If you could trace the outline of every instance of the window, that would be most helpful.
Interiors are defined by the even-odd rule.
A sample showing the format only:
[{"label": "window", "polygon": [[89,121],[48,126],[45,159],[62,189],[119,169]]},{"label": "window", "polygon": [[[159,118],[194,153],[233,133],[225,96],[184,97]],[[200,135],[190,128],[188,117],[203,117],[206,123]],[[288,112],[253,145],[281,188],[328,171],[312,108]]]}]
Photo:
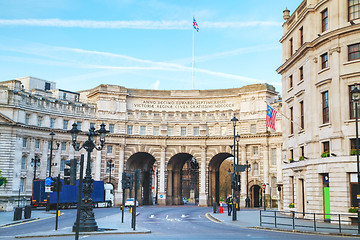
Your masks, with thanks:
[{"label": "window", "polygon": [[20,181],[20,190],[19,188],[21,194],[22,193],[24,192],[25,181],[25,178],[21,178]]},{"label": "window", "polygon": [[322,26],[322,32],[326,32],[324,31],[328,30],[328,12],[326,8],[325,10],[321,12]]},{"label": "window", "polygon": [[328,91],[326,91],[322,93],[322,115],[323,123],[326,124],[324,123],[329,123],[329,108],[328,95]]},{"label": "window", "polygon": [[132,126],[127,126],[127,133],[128,135],[132,135]]},{"label": "window", "polygon": [[304,150],[304,146],[300,146],[300,154],[303,158],[305,155]]},{"label": "window", "polygon": [[328,53],[325,53],[321,55],[321,69],[324,69],[328,67]]},{"label": "window", "polygon": [[276,148],[272,148],[271,151],[271,163],[274,167],[275,166],[277,162],[276,155],[276,151],[277,149]]},{"label": "window", "polygon": [[294,133],[293,120],[293,107],[290,107],[290,134],[293,134]]},{"label": "window", "polygon": [[303,130],[304,128],[304,105],[302,100],[300,103],[300,126]]},{"label": "window", "polygon": [[62,142],[61,145],[61,151],[66,151],[67,145],[67,143],[66,142]]},{"label": "window", "polygon": [[303,67],[300,67],[299,70],[299,80],[302,81],[304,77],[303,74]]},{"label": "window", "polygon": [[[357,148],[356,147],[356,139],[354,138],[355,139],[350,139],[350,153],[353,151],[356,151]],[[356,152],[353,154],[350,155],[356,155]],[[359,142],[360,144],[360,139]]]},{"label": "window", "polygon": [[168,127],[167,131],[168,135],[168,136],[172,136],[173,134],[173,127]]},{"label": "window", "polygon": [[60,166],[60,171],[64,171],[65,167],[65,159],[61,159]]},{"label": "window", "polygon": [[299,30],[300,40],[300,46],[302,46],[304,42],[303,41],[303,28],[302,26]]},{"label": "window", "polygon": [[45,90],[50,90],[50,83],[46,82],[45,85]]},{"label": "window", "polygon": [[109,133],[114,133],[114,124],[109,124]]},{"label": "window", "polygon": [[108,154],[112,154],[113,152],[113,146],[109,145],[111,146],[107,146],[107,152]]},{"label": "window", "polygon": [[348,19],[350,20],[359,19],[360,17],[360,1],[358,0],[349,0],[348,7],[349,5],[348,16],[349,14]]},{"label": "window", "polygon": [[181,136],[186,136],[186,127],[181,127]]},{"label": "window", "polygon": [[[325,141],[327,142],[322,142],[323,153],[329,153],[326,155],[324,155],[324,157],[328,157],[330,153],[330,148],[329,141]],[[323,158],[323,155],[322,156]]]},{"label": "window", "polygon": [[52,118],[50,120],[50,128],[54,128],[55,124],[55,120],[56,119]]},{"label": "window", "polygon": [[224,126],[222,126],[221,129],[221,134],[222,136],[226,136],[227,134],[227,128]]},{"label": "window", "polygon": [[360,43],[356,43],[358,44],[355,44],[348,46],[348,60],[350,61],[358,59],[360,59]]},{"label": "window", "polygon": [[82,122],[78,121],[77,124],[77,129],[80,130],[81,130],[82,126]]},{"label": "window", "polygon": [[38,116],[37,121],[37,126],[40,127],[42,126],[42,122],[43,118],[40,116]]},{"label": "window", "polygon": [[293,148],[292,150],[291,148],[290,153],[290,159],[293,160],[294,160]]},{"label": "window", "polygon": [[250,133],[252,134],[256,134],[256,124],[251,124],[250,127]]},{"label": "window", "polygon": [[193,130],[193,135],[195,136],[199,136],[199,127],[194,127]]},{"label": "window", "polygon": [[21,159],[21,170],[25,170],[26,168],[26,157],[24,154]]},{"label": "window", "polygon": [[40,147],[40,139],[36,139],[35,142],[35,149],[39,149]]},{"label": "window", "polygon": [[253,166],[254,171],[253,169],[253,175],[259,175],[259,167],[258,163],[254,163]]},{"label": "window", "polygon": [[154,128],[153,126],[153,134],[154,136],[158,136],[159,134],[159,127],[155,126]]},{"label": "window", "polygon": [[253,155],[258,155],[258,146],[254,146],[253,149]]},{"label": "window", "polygon": [[23,148],[26,148],[27,146],[27,142],[28,140],[25,136],[23,139],[23,145],[22,143]]},{"label": "window", "polygon": [[63,120],[63,129],[66,130],[68,129],[68,125],[69,121],[67,120]]},{"label": "window", "polygon": [[140,135],[145,135],[146,133],[146,126],[140,126]]},{"label": "window", "polygon": [[290,47],[290,56],[294,55],[293,54],[293,39],[292,37],[289,41]]},{"label": "window", "polygon": [[25,117],[25,124],[27,124],[28,126],[30,118],[30,114],[26,114]]},{"label": "window", "polygon": [[[356,84],[357,85],[353,85],[349,86],[349,98],[350,114],[350,119],[355,119],[356,113],[355,104],[356,103],[352,101],[351,93],[351,89],[352,91],[356,86],[359,90],[360,86]],[[358,117],[360,117],[360,105],[358,102]]]},{"label": "window", "polygon": [[293,75],[290,75],[289,78],[289,87],[290,89],[293,88]]},{"label": "window", "polygon": [[95,128],[95,123],[90,123],[90,129],[93,128]]}]

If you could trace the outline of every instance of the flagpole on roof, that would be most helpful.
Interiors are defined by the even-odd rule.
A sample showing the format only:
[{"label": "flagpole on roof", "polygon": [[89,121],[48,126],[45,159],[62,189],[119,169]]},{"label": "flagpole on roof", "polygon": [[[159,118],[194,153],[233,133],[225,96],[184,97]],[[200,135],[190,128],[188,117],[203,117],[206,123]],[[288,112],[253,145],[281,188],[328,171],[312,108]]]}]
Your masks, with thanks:
[{"label": "flagpole on roof", "polygon": [[[194,38],[195,34],[194,33],[195,29],[193,25],[193,45],[192,60],[192,90],[194,90],[194,60],[195,62],[194,57]],[[193,17],[193,22],[194,20],[194,15]]]}]

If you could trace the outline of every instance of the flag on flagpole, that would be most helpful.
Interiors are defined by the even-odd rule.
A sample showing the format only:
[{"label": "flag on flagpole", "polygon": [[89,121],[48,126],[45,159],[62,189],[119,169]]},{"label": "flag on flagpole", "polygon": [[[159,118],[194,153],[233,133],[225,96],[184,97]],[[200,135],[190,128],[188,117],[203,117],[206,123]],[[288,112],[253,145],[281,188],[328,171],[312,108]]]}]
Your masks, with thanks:
[{"label": "flag on flagpole", "polygon": [[266,122],[266,126],[272,128],[274,131],[275,129],[275,121],[277,113],[277,111],[267,104],[267,109]]},{"label": "flag on flagpole", "polygon": [[199,32],[199,28],[197,23],[194,17],[193,18],[193,28],[198,32]]}]

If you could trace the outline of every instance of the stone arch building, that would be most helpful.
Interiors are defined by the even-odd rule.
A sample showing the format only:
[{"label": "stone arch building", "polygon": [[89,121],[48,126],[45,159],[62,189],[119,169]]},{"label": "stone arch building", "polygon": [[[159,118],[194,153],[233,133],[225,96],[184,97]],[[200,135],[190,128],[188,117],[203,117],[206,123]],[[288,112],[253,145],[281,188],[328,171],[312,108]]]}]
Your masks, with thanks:
[{"label": "stone arch building", "polygon": [[[240,135],[239,146],[239,164],[258,163],[258,169],[249,171],[249,182],[256,184],[265,183],[272,185],[272,193],[267,188],[267,194],[272,194],[275,200],[278,193],[275,187],[282,183],[281,170],[281,151],[282,145],[281,122],[278,118],[276,122],[277,131],[267,130],[265,121],[267,101],[280,110],[279,96],[274,87],[266,84],[257,84],[231,89],[203,90],[160,90],[129,89],[121,86],[109,85],[100,85],[92,89],[80,91],[76,93],[55,88],[55,83],[31,77],[27,77],[0,83],[0,122],[2,126],[0,133],[0,168],[9,181],[7,185],[0,188],[0,196],[10,202],[20,190],[25,197],[31,197],[31,186],[34,173],[29,161],[37,154],[41,159],[41,165],[36,177],[43,179],[48,175],[49,144],[51,131],[55,132],[54,141],[60,143],[59,149],[53,151],[53,161],[59,165],[52,167],[53,176],[59,173],[63,175],[61,159],[79,157],[82,152],[75,152],[70,143],[72,139],[67,131],[75,121],[85,133],[91,125],[97,128],[103,122],[110,131],[106,139],[104,150],[92,153],[92,173],[94,179],[108,181],[106,166],[107,161],[112,160],[115,166],[111,180],[115,188],[115,203],[119,205],[122,201],[121,177],[123,171],[141,170],[141,187],[140,196],[141,204],[152,204],[157,197],[157,204],[182,204],[181,184],[184,164],[191,159],[198,165],[197,175],[199,206],[206,206],[219,199],[219,167],[224,160],[233,156],[232,150],[234,130],[231,120],[235,115],[239,120],[234,131]],[[246,195],[246,174],[241,173],[241,206]],[[87,136],[83,133],[78,136],[80,141],[84,141]],[[51,88],[45,90],[43,85]]]}]

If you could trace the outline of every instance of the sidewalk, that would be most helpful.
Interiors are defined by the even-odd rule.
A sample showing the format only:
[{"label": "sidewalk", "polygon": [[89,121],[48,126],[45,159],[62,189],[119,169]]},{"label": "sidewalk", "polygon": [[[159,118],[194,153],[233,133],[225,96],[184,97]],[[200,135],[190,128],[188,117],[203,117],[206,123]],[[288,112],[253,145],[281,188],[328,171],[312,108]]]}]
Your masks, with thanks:
[{"label": "sidewalk", "polygon": [[[97,224],[100,230],[96,232],[80,232],[80,235],[119,234],[141,234],[150,233],[151,231],[147,229],[136,226],[135,232],[131,227],[131,214],[127,211],[125,211],[124,219],[124,223],[121,223],[121,212],[117,214],[96,219]],[[20,223],[25,221],[29,221],[51,217],[55,217],[55,211],[46,212],[45,211],[32,211],[32,215],[30,219],[24,219],[17,221],[12,221],[13,217],[13,212],[0,212],[0,227],[5,227],[14,224]],[[15,238],[35,238],[44,237],[67,236],[76,235],[72,230],[72,225],[71,227],[63,228],[56,231],[54,230],[49,231],[45,232],[37,232],[26,234],[20,235],[16,235]]]},{"label": "sidewalk", "polygon": [[[217,220],[222,222],[223,224],[234,225],[245,228],[250,228],[270,230],[291,232],[304,233],[318,234],[343,236],[360,237],[357,233],[357,226],[351,225],[344,225],[343,224],[341,234],[338,229],[329,229],[332,228],[336,228],[338,224],[334,224],[322,222],[316,222],[316,231],[314,230],[312,221],[300,219],[297,218],[295,221],[295,229],[293,229],[292,224],[292,220],[288,215],[285,219],[285,216],[278,216],[277,221],[277,227],[275,228],[274,218],[269,218],[263,219],[263,223],[260,227],[260,209],[242,209],[237,212],[237,221],[232,221],[232,216],[228,216],[226,207],[223,213],[210,213],[211,217]],[[265,214],[269,216],[270,211]]]}]

